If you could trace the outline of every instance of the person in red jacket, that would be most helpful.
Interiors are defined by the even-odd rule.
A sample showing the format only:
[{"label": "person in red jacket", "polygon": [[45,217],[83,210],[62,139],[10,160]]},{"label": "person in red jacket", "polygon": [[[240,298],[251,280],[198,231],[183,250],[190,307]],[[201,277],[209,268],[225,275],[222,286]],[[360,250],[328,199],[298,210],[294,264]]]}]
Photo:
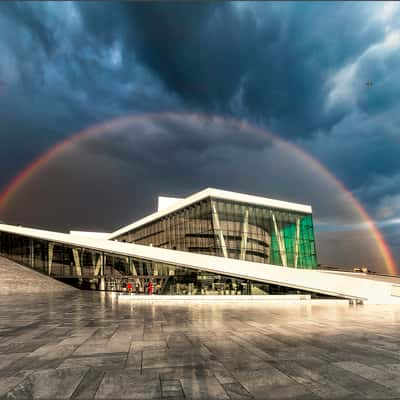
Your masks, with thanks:
[{"label": "person in red jacket", "polygon": [[153,285],[151,280],[148,285],[148,294],[151,295],[153,294]]}]

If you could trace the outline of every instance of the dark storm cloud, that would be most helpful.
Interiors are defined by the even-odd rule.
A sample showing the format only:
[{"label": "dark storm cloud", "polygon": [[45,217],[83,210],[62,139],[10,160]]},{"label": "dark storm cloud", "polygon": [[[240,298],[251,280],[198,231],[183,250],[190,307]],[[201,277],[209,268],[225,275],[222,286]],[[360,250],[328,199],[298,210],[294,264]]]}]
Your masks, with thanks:
[{"label": "dark storm cloud", "polygon": [[[6,52],[3,56],[2,75],[10,80],[9,92],[26,113],[35,115],[39,121],[30,124],[34,130],[41,120],[48,127],[53,121],[55,137],[65,136],[74,129],[124,113],[163,109],[190,109],[244,117],[259,123],[288,138],[302,136],[313,137],[318,130],[328,131],[351,111],[351,107],[336,106],[327,111],[324,106],[330,91],[329,80],[335,72],[361,55],[371,45],[384,39],[386,24],[369,22],[380,10],[376,4],[296,3],[137,3],[133,4],[83,3],[69,4],[36,3],[30,4],[8,3],[0,9]],[[360,90],[368,74],[359,72],[351,84]],[[374,100],[368,100],[361,92],[357,98],[360,106],[370,101],[381,104],[376,88]],[[386,69],[396,64],[396,57],[392,57]],[[364,62],[366,71],[371,66]]]},{"label": "dark storm cloud", "polygon": [[[0,8],[0,139],[0,189],[21,169],[41,153],[72,133],[101,121],[127,114],[139,114],[146,111],[178,110],[220,114],[245,119],[293,141],[322,162],[350,188],[377,219],[390,209],[392,219],[400,215],[397,207],[400,158],[399,126],[400,56],[399,12],[396,4],[368,3],[267,2],[195,3],[99,3],[92,2],[1,3]],[[192,129],[190,136],[185,127],[171,126],[153,135],[151,146],[137,147],[135,159],[159,172],[160,166],[156,151],[171,150],[178,141],[182,146],[179,156],[182,163],[171,163],[161,167],[170,181],[169,190],[179,189],[173,177],[181,173],[183,162],[190,166],[191,155],[223,148],[221,158],[238,157],[238,148],[263,148],[264,144],[238,136],[210,137],[209,132]],[[106,150],[94,142],[92,151],[108,151],[109,156],[128,165],[133,154],[122,146],[109,145]],[[229,173],[221,168],[215,186],[221,186]],[[373,80],[373,87],[365,87],[366,80]]]},{"label": "dark storm cloud", "polygon": [[[400,122],[400,114],[396,111],[378,115],[369,117],[360,112],[353,112],[344,118],[328,132],[319,131],[313,139],[308,141],[305,146],[336,174],[353,192],[364,187],[369,189],[370,194],[377,194],[374,188],[378,179],[388,175],[395,176],[400,168],[400,137],[397,131],[397,127]],[[372,197],[364,200],[377,200]]]},{"label": "dark storm cloud", "polygon": [[[205,153],[211,149],[216,148],[226,150],[230,147],[241,149],[245,151],[262,151],[273,143],[267,135],[260,135],[247,129],[242,129],[235,121],[210,117],[201,114],[178,113],[170,115],[158,115],[141,120],[132,119],[132,127],[130,136],[126,134],[126,127],[112,130],[118,140],[105,142],[101,136],[87,144],[87,151],[93,153],[102,153],[128,163],[132,162],[136,164],[139,159],[151,169],[148,164],[154,159],[156,161],[160,159],[160,154],[175,152],[179,144],[180,156]],[[125,135],[117,135],[123,131]],[[182,160],[184,166],[187,160]]]},{"label": "dark storm cloud", "polygon": [[[97,122],[130,112],[152,111],[176,106],[178,100],[163,90],[162,83],[145,68],[136,62],[132,53],[122,54],[122,34],[115,23],[113,28],[103,30],[108,33],[100,34],[97,30],[97,26],[87,25],[81,10],[85,5],[70,3],[9,3],[0,5],[0,80],[5,83],[0,90],[0,117],[2,121],[0,136],[2,140],[0,163],[4,166],[0,178],[0,188],[24,165],[62,139],[83,128]],[[102,5],[92,5],[91,10],[94,15],[104,15],[103,28],[108,26],[105,21],[112,17],[112,12],[107,12]]]},{"label": "dark storm cloud", "polygon": [[325,115],[322,108],[326,91],[325,82],[334,68],[341,65],[362,51],[368,43],[380,40],[384,34],[382,26],[376,25],[366,26],[364,22],[370,10],[359,5],[329,4],[291,4],[279,5],[271,3],[241,4],[218,3],[214,4],[167,4],[145,4],[129,7],[132,33],[129,45],[137,54],[140,60],[160,76],[170,90],[178,94],[189,104],[211,111],[217,110],[226,113],[238,112],[261,120],[277,129],[280,134],[289,136],[312,135],[315,128],[332,124],[336,115]]},{"label": "dark storm cloud", "polygon": [[174,91],[191,104],[210,110],[217,108],[226,111],[229,102],[235,94],[245,71],[249,68],[252,53],[257,42],[250,45],[252,39],[262,40],[274,35],[274,28],[267,23],[261,32],[257,32],[252,16],[241,17],[229,3],[205,4],[190,4],[161,6],[155,3],[148,5],[143,4],[129,9],[132,20],[132,41],[139,58],[162,78],[170,90]]},{"label": "dark storm cloud", "polygon": [[369,44],[381,40],[384,34],[384,26],[380,24],[367,24],[375,6],[309,3],[298,4],[257,3],[167,3],[141,3],[129,4],[87,3],[67,4],[58,10],[51,3],[39,4],[7,4],[2,9],[3,17],[17,26],[12,45],[19,60],[30,58],[28,62],[18,63],[20,84],[28,96],[36,94],[43,103],[50,91],[53,101],[63,101],[63,109],[58,111],[77,115],[75,119],[90,122],[133,109],[139,111],[157,108],[179,107],[244,116],[258,121],[287,137],[314,135],[315,130],[331,126],[341,116],[342,110],[326,113],[322,108],[327,92],[326,82],[332,72],[362,52]]}]

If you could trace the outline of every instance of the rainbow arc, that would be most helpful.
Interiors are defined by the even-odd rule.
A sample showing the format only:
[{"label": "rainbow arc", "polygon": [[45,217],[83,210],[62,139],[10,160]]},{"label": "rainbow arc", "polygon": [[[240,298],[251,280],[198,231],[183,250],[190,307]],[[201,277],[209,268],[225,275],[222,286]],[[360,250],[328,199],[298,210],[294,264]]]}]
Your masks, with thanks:
[{"label": "rainbow arc", "polygon": [[106,133],[117,129],[121,129],[132,123],[137,121],[167,117],[182,116],[186,118],[191,118],[209,121],[219,124],[226,124],[228,121],[232,126],[241,130],[245,130],[264,137],[268,137],[290,149],[301,159],[309,164],[324,176],[335,184],[337,188],[347,196],[370,231],[376,243],[382,257],[387,270],[389,274],[397,274],[396,264],[390,249],[381,232],[360,202],[355,197],[336,176],[331,173],[326,167],[299,147],[267,131],[243,121],[236,120],[231,118],[223,118],[215,115],[211,116],[198,113],[163,112],[161,113],[149,113],[138,115],[130,115],[110,120],[83,130],[58,143],[36,159],[20,172],[10,183],[0,195],[0,211],[5,208],[22,186],[48,162],[61,154],[71,146],[80,142],[81,140]]}]

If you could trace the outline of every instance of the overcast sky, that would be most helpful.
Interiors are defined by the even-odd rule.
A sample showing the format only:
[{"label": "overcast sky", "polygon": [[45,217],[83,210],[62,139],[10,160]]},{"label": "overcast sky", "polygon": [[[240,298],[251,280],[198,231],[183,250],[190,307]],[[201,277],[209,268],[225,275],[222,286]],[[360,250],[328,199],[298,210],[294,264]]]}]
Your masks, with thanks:
[{"label": "overcast sky", "polygon": [[[381,228],[396,257],[400,261],[400,73],[400,4],[390,2],[340,3],[331,2],[215,3],[54,3],[11,3],[0,3],[0,192],[27,165],[58,142],[85,128],[121,116],[163,111],[199,113],[245,120],[294,144],[318,160],[353,193]],[[232,133],[236,128],[200,122],[190,117],[143,122],[140,126],[136,124],[102,138],[87,141],[47,166],[11,204],[0,209],[0,218],[12,223],[34,224],[65,231],[80,222],[80,228],[109,230],[155,208],[151,200],[162,187],[163,194],[184,195],[209,185],[312,203],[317,227],[323,236],[336,234],[336,239],[352,230],[361,237],[359,221],[332,195],[322,196],[320,176],[313,180],[310,168],[294,160],[291,168],[282,164],[283,155],[296,157],[287,149],[280,149],[282,157],[274,161],[276,143],[248,135],[246,141]],[[65,184],[57,189],[58,196],[83,199],[72,208],[71,201],[59,202],[63,217],[51,206],[38,210],[54,192],[60,181]],[[334,190],[333,182],[327,182],[326,191]],[[109,198],[103,193],[108,188]]]}]

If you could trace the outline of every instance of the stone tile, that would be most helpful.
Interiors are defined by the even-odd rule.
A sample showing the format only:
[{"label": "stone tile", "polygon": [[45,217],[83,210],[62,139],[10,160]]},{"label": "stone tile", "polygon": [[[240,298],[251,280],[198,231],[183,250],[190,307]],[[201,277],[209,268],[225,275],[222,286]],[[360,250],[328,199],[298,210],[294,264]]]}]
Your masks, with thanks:
[{"label": "stone tile", "polygon": [[33,372],[30,371],[22,371],[10,376],[0,377],[0,399],[4,395],[10,391],[17,385],[21,382],[28,376]]},{"label": "stone tile", "polygon": [[208,376],[214,376],[213,372],[209,369],[202,367],[196,366],[192,367],[188,366],[180,367],[171,368],[171,367],[158,369],[151,370],[153,369],[144,369],[143,372],[144,373],[148,371],[153,371],[159,374],[161,381],[168,380],[177,380],[185,378],[194,379],[199,377]]},{"label": "stone tile", "polygon": [[91,367],[101,369],[120,369],[124,368],[126,363],[127,355],[123,353],[118,354],[97,354],[94,356],[80,356],[68,358],[59,365],[59,368]]},{"label": "stone tile", "polygon": [[7,368],[0,371],[0,376],[10,376],[20,371],[33,371],[38,370],[49,369],[58,367],[63,360],[61,359],[51,359],[49,360],[45,358],[33,357],[29,355],[19,359],[14,362]]},{"label": "stone tile", "polygon": [[6,394],[5,399],[59,399],[69,399],[77,387],[87,371],[87,369],[78,368],[74,369],[57,369],[38,371],[31,374],[20,383],[16,385],[13,389]]},{"label": "stone tile", "polygon": [[254,399],[254,398],[243,386],[238,383],[228,383],[223,385],[223,387],[225,391],[228,395],[231,400],[247,400]]},{"label": "stone tile", "polygon": [[133,340],[131,343],[130,350],[135,352],[137,351],[148,350],[152,350],[154,351],[159,350],[163,350],[167,349],[167,343],[164,341],[139,341]]},{"label": "stone tile", "polygon": [[400,363],[391,363],[387,364],[378,364],[370,365],[374,368],[382,370],[391,374],[400,375]]},{"label": "stone tile", "polygon": [[0,354],[0,370],[6,369],[8,367],[13,363],[18,360],[28,355],[30,353],[16,353],[14,354]]},{"label": "stone tile", "polygon": [[126,368],[138,369],[141,370],[142,368],[142,366],[143,352],[141,351],[137,352],[129,352],[126,362]]},{"label": "stone tile", "polygon": [[62,359],[67,357],[71,355],[74,351],[76,347],[75,345],[48,344],[40,347],[31,353],[29,357],[35,357],[39,358],[43,360],[51,360]]},{"label": "stone tile", "polygon": [[162,399],[175,400],[183,400],[188,399],[182,394],[178,394],[175,392],[163,392],[162,397]]},{"label": "stone tile", "polygon": [[201,400],[205,399],[212,400],[229,400],[229,397],[225,391],[222,385],[217,381],[215,377],[209,376],[200,376],[202,377],[188,378],[184,378],[180,380],[186,398],[196,400]]},{"label": "stone tile", "polygon": [[104,371],[97,369],[90,368],[89,370],[81,381],[79,385],[76,389],[71,398],[71,400],[86,400],[93,399],[104,376]]},{"label": "stone tile", "polygon": [[179,380],[163,380],[165,381],[161,381],[161,385],[162,395],[163,398],[184,398],[184,395],[181,384]]},{"label": "stone tile", "polygon": [[142,400],[151,399],[157,399],[161,398],[161,392],[160,381],[151,377],[140,375],[139,371],[126,369],[127,370],[111,371],[107,371],[104,376],[96,393],[95,399],[108,399],[113,398],[117,395],[119,399],[138,399]]},{"label": "stone tile", "polygon": [[206,367],[210,369],[214,375],[221,384],[227,384],[236,382],[235,378],[234,377],[230,371],[220,362],[215,360],[207,360]]},{"label": "stone tile", "polygon": [[303,385],[297,383],[286,375],[272,366],[269,366],[262,369],[256,370],[237,370],[234,374],[237,379],[244,388],[256,399],[312,399],[317,397]]},{"label": "stone tile", "polygon": [[34,351],[44,345],[48,344],[48,340],[44,339],[32,340],[27,339],[26,338],[27,342],[21,342],[13,341],[15,342],[10,341],[5,344],[0,344],[0,354],[21,353],[29,353]]},{"label": "stone tile", "polygon": [[321,375],[318,370],[311,370],[301,366],[298,362],[292,361],[284,361],[280,360],[272,363],[275,368],[279,370],[298,383],[303,385],[313,393],[323,399],[345,399],[356,398],[358,394],[355,392],[344,388],[337,384],[334,380],[330,380]]},{"label": "stone tile", "polygon": [[202,360],[197,352],[192,352],[174,351],[169,349],[167,350],[147,350],[143,351],[143,357],[142,368],[158,368],[175,367],[186,366],[203,365],[204,361]]},{"label": "stone tile", "polygon": [[162,380],[161,383],[162,391],[181,391],[181,385],[179,380]]},{"label": "stone tile", "polygon": [[359,375],[364,378],[370,381],[374,382],[378,384],[386,387],[396,392],[400,393],[400,375],[392,373],[388,370],[384,370],[375,368],[356,362],[338,362],[333,364],[348,371],[354,374]]},{"label": "stone tile", "polygon": [[321,362],[300,361],[299,363],[304,367],[315,373],[319,374],[326,379],[337,384],[348,391],[356,393],[355,398],[359,397],[365,399],[389,399],[398,398],[399,395],[381,385],[370,380],[366,379],[359,375],[333,364]]}]

